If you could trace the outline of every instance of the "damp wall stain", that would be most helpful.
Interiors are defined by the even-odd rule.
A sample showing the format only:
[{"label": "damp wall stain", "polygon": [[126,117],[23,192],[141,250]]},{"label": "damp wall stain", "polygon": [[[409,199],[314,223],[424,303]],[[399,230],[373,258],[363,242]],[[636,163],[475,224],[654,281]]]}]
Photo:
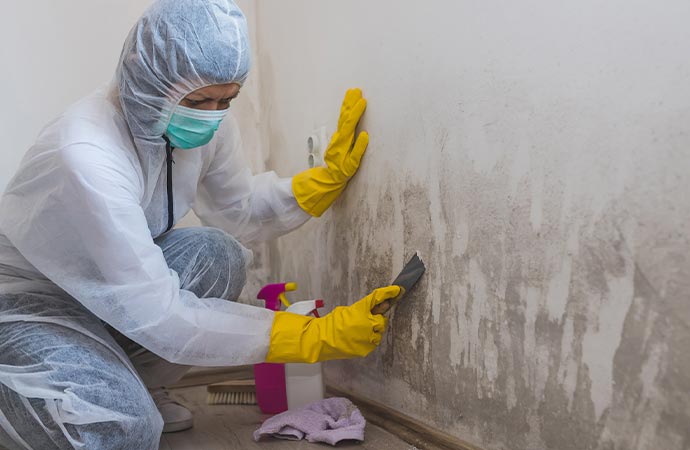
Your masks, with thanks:
[{"label": "damp wall stain", "polygon": [[[270,111],[262,111],[271,131],[269,166],[285,176],[305,168],[304,138],[319,124],[336,124],[340,96],[352,83],[362,86],[369,102],[362,128],[370,132],[371,142],[361,168],[339,201],[321,218],[270,244],[271,274],[274,280],[298,280],[303,297],[323,297],[330,307],[350,304],[393,279],[409,256],[418,250],[428,268],[418,286],[394,309],[381,347],[364,359],[325,363],[326,379],[486,449],[525,450],[684,450],[690,448],[690,241],[690,151],[690,91],[686,82],[690,68],[680,49],[690,36],[681,19],[690,16],[677,0],[665,13],[636,5],[620,9],[615,25],[607,21],[608,8],[591,2],[585,8],[605,8],[600,19],[569,14],[563,4],[536,2],[575,28],[564,35],[514,6],[503,4],[507,23],[486,9],[466,2],[445,2],[443,8],[425,7],[426,24],[409,10],[390,18],[391,2],[352,2],[340,10],[339,24],[309,23],[309,33],[288,33],[282,23],[303,24],[302,9],[327,18],[336,6],[323,2],[297,0],[289,6],[270,0],[257,6],[261,65],[272,70],[261,82]],[[629,51],[622,51],[623,36],[633,36],[652,59],[663,56],[652,73]],[[545,33],[539,53],[533,47],[512,23],[530,23]],[[377,22],[401,29],[427,29],[393,42]],[[361,25],[362,40],[338,39],[355,21]],[[295,61],[319,61],[309,70],[296,66]],[[656,23],[654,34],[639,24]]]},{"label": "damp wall stain", "polygon": [[[498,180],[467,173],[469,183],[482,187],[432,200],[424,183],[389,180],[373,202],[362,195],[373,190],[368,180],[358,180],[364,188],[353,187],[320,225],[310,224],[309,235],[317,237],[322,269],[320,287],[313,295],[326,297],[330,304],[348,304],[377,287],[389,283],[408,255],[418,250],[429,267],[427,275],[391,316],[389,330],[379,350],[363,360],[328,363],[326,370],[328,380],[387,404],[428,423],[489,448],[628,449],[662,448],[685,449],[689,441],[688,357],[680,345],[687,341],[687,317],[675,317],[665,304],[687,301],[687,295],[662,299],[640,272],[633,244],[626,242],[621,226],[632,236],[644,231],[620,198],[604,215],[577,219],[561,228],[555,225],[560,213],[559,186],[550,206],[543,211],[551,216],[536,235],[524,197],[511,200],[497,188]],[[303,267],[313,267],[297,237],[293,245],[287,237],[278,244],[276,266],[300,279]],[[433,202],[440,202],[440,215],[434,216],[431,212]],[[444,229],[444,235],[433,234],[434,226]],[[465,207],[456,205],[466,196]]]},{"label": "damp wall stain", "polygon": [[[557,175],[546,181],[553,194],[544,198],[544,223],[537,234],[530,219],[530,185],[524,184],[511,199],[507,179],[459,170],[470,190],[458,193],[448,179],[433,199],[428,184],[413,181],[413,176],[389,179],[377,189],[363,176],[321,223],[312,226],[324,266],[319,293],[332,304],[349,304],[377,287],[389,284],[408,256],[418,250],[428,266],[427,274],[390,316],[390,327],[380,348],[365,359],[326,364],[327,380],[384,403],[425,422],[490,449],[612,449],[687,448],[689,436],[688,356],[680,351],[677,342],[687,342],[687,318],[670,316],[665,304],[686,301],[686,297],[662,298],[641,272],[633,239],[640,231],[639,217],[626,207],[626,196],[614,200],[604,214],[594,216],[586,211],[587,197],[581,198],[573,221],[559,225],[564,189]],[[289,254],[293,265],[286,271],[300,278],[300,255],[287,237],[280,240],[275,252]]]}]

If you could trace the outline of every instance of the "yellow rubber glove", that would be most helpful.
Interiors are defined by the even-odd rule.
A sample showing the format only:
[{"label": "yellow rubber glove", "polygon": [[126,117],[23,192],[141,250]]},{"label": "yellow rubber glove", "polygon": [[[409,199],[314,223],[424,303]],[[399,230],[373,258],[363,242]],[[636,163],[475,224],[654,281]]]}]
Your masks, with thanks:
[{"label": "yellow rubber glove", "polygon": [[327,167],[315,167],[307,170],[293,177],[292,182],[292,189],[298,203],[303,210],[315,217],[320,217],[337,198],[346,186],[348,181],[356,172],[360,164],[361,159],[368,145],[369,137],[366,132],[361,132],[355,141],[355,129],[366,107],[366,101],[362,96],[361,89],[349,89],[345,96],[341,109],[337,130],[334,134],[323,156]]},{"label": "yellow rubber glove", "polygon": [[375,289],[372,293],[350,306],[336,308],[322,319],[285,312],[276,312],[272,328],[270,346],[266,361],[279,363],[290,362],[312,363],[322,361],[366,356],[379,345],[388,320],[382,315],[375,315],[371,313],[372,308],[380,303],[399,296],[401,289],[398,285]]}]

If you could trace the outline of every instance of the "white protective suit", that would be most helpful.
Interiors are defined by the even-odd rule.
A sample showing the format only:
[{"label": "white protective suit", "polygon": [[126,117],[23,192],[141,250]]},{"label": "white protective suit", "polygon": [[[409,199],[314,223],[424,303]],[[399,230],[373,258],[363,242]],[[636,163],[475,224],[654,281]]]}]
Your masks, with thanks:
[{"label": "white protective suit", "polygon": [[[181,288],[178,274],[170,269],[153,239],[168,229],[166,147],[162,137],[175,105],[192,91],[208,85],[245,81],[250,65],[246,22],[240,10],[229,0],[162,0],[155,2],[134,27],[126,40],[113,84],[75,104],[45,128],[23,160],[16,176],[11,180],[0,202],[0,294],[31,292],[57,296],[71,296],[124,335],[172,363],[192,365],[236,365],[263,361],[268,349],[273,312],[216,298],[201,298]],[[206,226],[221,228],[245,244],[275,237],[297,228],[310,217],[296,204],[289,179],[280,179],[272,172],[253,176],[241,157],[240,138],[235,121],[229,114],[209,144],[193,150],[175,150],[172,177],[175,222],[192,208]],[[4,311],[2,321],[60,320],[11,315]],[[62,325],[77,328],[76,324],[68,322]]]}]

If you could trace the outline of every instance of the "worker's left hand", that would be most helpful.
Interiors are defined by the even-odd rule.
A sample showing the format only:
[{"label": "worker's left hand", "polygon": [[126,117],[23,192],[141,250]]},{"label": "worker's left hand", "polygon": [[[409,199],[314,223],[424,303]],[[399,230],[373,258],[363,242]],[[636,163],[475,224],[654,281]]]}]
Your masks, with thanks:
[{"label": "worker's left hand", "polygon": [[292,178],[292,188],[296,199],[301,208],[313,216],[319,217],[335,201],[359,167],[361,159],[368,145],[369,139],[367,132],[363,131],[355,138],[355,130],[366,107],[366,102],[359,88],[347,90],[341,109],[337,130],[332,137],[324,156],[326,167],[315,167],[307,170]]}]

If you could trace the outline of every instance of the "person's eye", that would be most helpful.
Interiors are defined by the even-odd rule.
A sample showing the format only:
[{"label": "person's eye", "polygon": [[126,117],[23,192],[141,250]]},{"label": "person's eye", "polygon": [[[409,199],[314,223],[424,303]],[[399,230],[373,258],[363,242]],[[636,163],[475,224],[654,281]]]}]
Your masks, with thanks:
[{"label": "person's eye", "polygon": [[200,100],[185,99],[190,104],[194,105],[198,105],[204,102]]}]

